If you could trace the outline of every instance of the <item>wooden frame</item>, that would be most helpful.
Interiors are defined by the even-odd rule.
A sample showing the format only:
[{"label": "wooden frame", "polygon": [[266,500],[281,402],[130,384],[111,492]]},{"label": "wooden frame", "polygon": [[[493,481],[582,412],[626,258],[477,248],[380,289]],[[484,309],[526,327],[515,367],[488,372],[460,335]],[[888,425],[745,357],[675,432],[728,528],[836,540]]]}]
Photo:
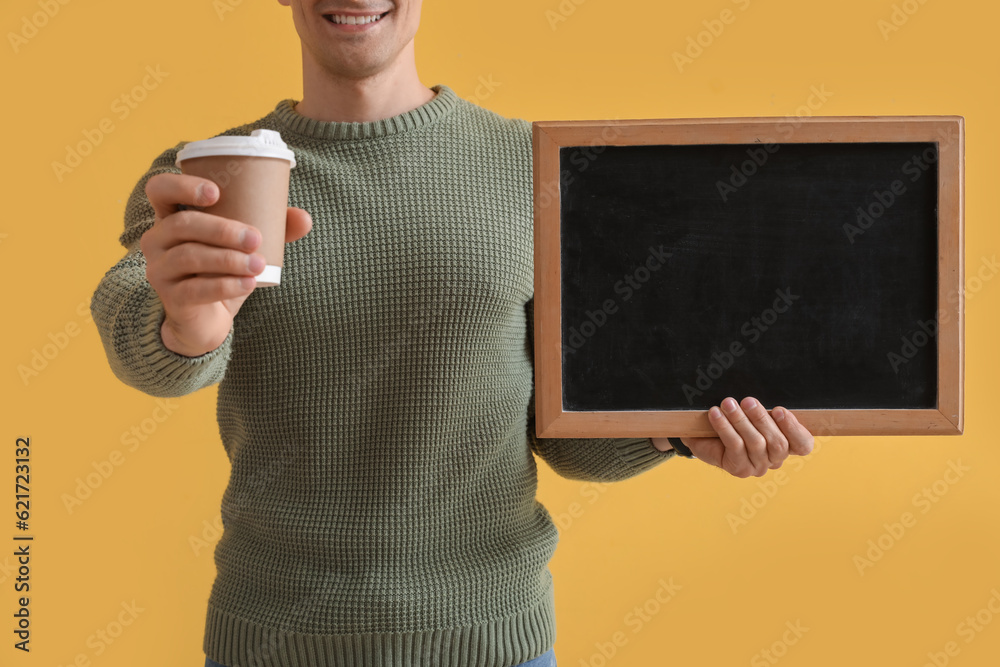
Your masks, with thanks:
[{"label": "wooden frame", "polygon": [[[562,358],[560,236],[560,148],[611,145],[726,144],[824,142],[932,142],[938,144],[938,321],[937,409],[795,410],[796,417],[815,435],[961,434],[963,429],[964,331],[964,118],[960,116],[849,116],[795,118],[764,117],[550,121],[533,122],[534,234],[535,289],[534,306],[534,355],[536,367],[536,434],[540,437],[625,437],[716,436],[705,410],[657,410],[586,412],[563,411],[562,394]],[[795,129],[790,139],[781,139],[791,128]]]}]

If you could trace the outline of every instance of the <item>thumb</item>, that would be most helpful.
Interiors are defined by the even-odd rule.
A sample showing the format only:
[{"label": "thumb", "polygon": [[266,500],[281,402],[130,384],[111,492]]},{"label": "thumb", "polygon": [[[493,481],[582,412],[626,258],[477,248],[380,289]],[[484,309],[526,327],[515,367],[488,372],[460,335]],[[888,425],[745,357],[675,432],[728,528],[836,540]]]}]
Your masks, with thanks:
[{"label": "thumb", "polygon": [[286,220],[285,241],[286,243],[295,241],[303,237],[311,231],[312,225],[312,219],[310,214],[302,208],[288,207]]}]

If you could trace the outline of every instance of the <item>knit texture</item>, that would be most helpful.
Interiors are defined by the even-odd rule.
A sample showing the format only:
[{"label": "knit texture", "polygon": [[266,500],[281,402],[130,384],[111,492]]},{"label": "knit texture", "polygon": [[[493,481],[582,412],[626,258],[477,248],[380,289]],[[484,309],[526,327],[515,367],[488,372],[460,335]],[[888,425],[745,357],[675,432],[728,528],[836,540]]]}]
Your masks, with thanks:
[{"label": "knit texture", "polygon": [[291,172],[289,204],[311,212],[314,227],[304,238],[286,246],[280,286],[255,288],[238,312],[229,335],[217,349],[195,358],[168,351],[160,336],[164,307],[146,279],[139,239],[155,219],[143,188],[151,175],[180,171],[173,162],[184,141],[157,156],[128,199],[120,242],[128,252],[103,276],[92,298],[91,309],[113,372],[122,382],[152,396],[177,398],[218,382],[217,420],[232,472],[221,502],[224,532],[214,552],[217,575],[208,600],[204,649],[209,658],[231,667],[301,667],[354,666],[501,667],[519,664],[544,653],[555,643],[554,585],[548,566],[559,536],[548,510],[536,500],[538,455],[566,479],[610,482],[633,477],[676,455],[657,450],[649,439],[536,439],[534,431],[532,146],[530,122],[496,114],[459,97],[442,83],[433,99],[411,111],[376,122],[322,122],[299,115],[288,98],[260,120],[219,133],[245,136],[257,128],[275,129],[295,152],[297,165]]}]

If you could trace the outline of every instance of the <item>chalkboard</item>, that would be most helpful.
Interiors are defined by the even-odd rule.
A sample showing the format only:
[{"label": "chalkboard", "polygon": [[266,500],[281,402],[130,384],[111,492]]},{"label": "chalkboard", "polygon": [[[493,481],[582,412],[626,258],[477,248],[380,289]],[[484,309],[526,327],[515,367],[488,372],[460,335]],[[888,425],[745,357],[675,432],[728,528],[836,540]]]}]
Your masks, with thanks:
[{"label": "chalkboard", "polygon": [[[538,434],[590,436],[713,435],[705,410],[728,397],[756,396],[767,407],[782,405],[793,410],[809,428],[838,433],[961,433],[961,117],[878,117],[849,119],[801,119],[793,134],[776,121],[732,119],[686,125],[677,121],[535,122],[536,284],[535,307],[536,383],[549,387],[536,400]],[[684,140],[664,141],[665,128]],[[569,131],[562,143],[552,135]]]}]

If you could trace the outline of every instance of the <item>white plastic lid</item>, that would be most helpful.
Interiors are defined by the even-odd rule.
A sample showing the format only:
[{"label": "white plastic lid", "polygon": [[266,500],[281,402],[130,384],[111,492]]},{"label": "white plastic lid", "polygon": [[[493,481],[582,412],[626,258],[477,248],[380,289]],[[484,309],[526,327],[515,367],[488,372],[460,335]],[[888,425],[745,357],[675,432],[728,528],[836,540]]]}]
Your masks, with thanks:
[{"label": "white plastic lid", "polygon": [[197,157],[234,155],[247,156],[271,157],[289,160],[293,169],[296,165],[294,154],[282,140],[279,132],[265,129],[253,130],[250,136],[232,136],[228,135],[187,143],[178,153],[174,164],[179,167],[181,161]]}]

